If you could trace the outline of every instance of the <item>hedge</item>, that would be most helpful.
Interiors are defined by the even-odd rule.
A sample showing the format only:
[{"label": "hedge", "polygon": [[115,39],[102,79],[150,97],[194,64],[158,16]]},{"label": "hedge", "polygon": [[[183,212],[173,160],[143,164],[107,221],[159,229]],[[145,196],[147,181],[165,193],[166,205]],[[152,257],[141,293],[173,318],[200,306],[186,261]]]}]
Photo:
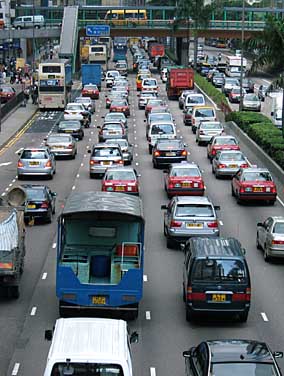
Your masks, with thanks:
[{"label": "hedge", "polygon": [[222,93],[209,82],[195,71],[194,76],[195,83],[218,105],[220,106],[227,105],[227,101],[226,96]]}]

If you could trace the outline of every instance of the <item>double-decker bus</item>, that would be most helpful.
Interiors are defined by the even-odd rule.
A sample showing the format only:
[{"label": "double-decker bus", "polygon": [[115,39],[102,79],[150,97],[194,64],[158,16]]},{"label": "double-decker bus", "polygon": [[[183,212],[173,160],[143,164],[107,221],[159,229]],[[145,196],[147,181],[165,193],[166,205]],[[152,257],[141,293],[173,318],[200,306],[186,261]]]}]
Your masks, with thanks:
[{"label": "double-decker bus", "polygon": [[39,94],[38,101],[40,109],[64,109],[69,100],[71,91],[72,81],[72,68],[68,60],[62,59],[54,59],[43,62],[39,64],[38,81]]},{"label": "double-decker bus", "polygon": [[108,67],[108,55],[107,46],[106,44],[102,44],[96,43],[98,44],[90,45],[89,48],[89,63],[92,64],[101,64],[101,67],[103,71],[107,71]]}]

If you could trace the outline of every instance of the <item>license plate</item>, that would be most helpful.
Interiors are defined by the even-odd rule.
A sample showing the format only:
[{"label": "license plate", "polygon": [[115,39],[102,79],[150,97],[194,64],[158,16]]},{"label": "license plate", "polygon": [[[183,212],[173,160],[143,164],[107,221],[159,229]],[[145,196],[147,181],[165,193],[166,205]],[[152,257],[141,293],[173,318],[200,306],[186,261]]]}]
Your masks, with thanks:
[{"label": "license plate", "polygon": [[262,192],[263,188],[261,187],[254,187],[253,190],[255,192]]},{"label": "license plate", "polygon": [[114,190],[119,191],[124,191],[124,187],[122,186],[118,186],[114,188],[116,189]]},{"label": "license plate", "polygon": [[212,301],[215,302],[226,302],[226,295],[224,294],[212,294]]},{"label": "license plate", "polygon": [[116,135],[118,133],[114,131],[111,131],[107,133],[110,135]]},{"label": "license plate", "polygon": [[39,162],[29,162],[29,165],[32,166],[38,166],[39,164]]},{"label": "license plate", "polygon": [[95,304],[105,305],[106,303],[106,297],[104,296],[93,296],[92,299],[92,303]]},{"label": "license plate", "polygon": [[176,153],[172,152],[168,152],[167,154],[166,152],[166,156],[170,157],[171,156],[176,156]]},{"label": "license plate", "polygon": [[65,133],[72,133],[74,131],[70,130],[65,130]]},{"label": "license plate", "polygon": [[53,149],[63,149],[64,147],[65,146],[57,145],[53,147],[55,148]]},{"label": "license plate", "polygon": [[27,208],[30,209],[35,209],[36,207],[36,205],[32,204],[27,205]]},{"label": "license plate", "polygon": [[191,228],[203,228],[203,224],[201,223],[188,223],[187,222],[186,227]]},{"label": "license plate", "polygon": [[237,168],[239,166],[237,165],[231,164],[233,165],[229,165],[229,168]]},{"label": "license plate", "polygon": [[72,115],[76,115],[77,113],[76,112],[72,112]]},{"label": "license plate", "polygon": [[103,161],[102,164],[105,165],[110,165],[112,163],[108,161]]},{"label": "license plate", "polygon": [[192,185],[188,182],[185,182],[181,184],[183,185],[181,186],[185,187],[189,187]]}]

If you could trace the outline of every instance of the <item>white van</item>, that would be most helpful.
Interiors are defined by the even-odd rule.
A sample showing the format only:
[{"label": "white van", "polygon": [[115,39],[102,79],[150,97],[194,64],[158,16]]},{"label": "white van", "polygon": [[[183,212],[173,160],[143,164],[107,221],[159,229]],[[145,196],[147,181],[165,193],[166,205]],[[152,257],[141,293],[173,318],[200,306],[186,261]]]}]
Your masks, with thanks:
[{"label": "white van", "polygon": [[13,25],[16,29],[33,28],[33,27],[38,29],[45,26],[45,23],[44,16],[40,15],[31,16],[33,15],[29,16],[23,16],[15,18]]},{"label": "white van", "polygon": [[177,133],[175,125],[173,122],[165,121],[156,121],[158,122],[153,122],[150,124],[149,131],[147,137],[149,150],[149,154],[151,154],[152,150],[156,143],[158,139],[174,139],[177,137]]},{"label": "white van", "polygon": [[187,109],[191,107],[197,106],[204,106],[205,104],[205,98],[203,94],[195,93],[189,93],[191,94],[187,94],[184,101],[184,112],[187,112]]},{"label": "white van", "polygon": [[90,375],[129,376],[133,375],[131,355],[130,352],[130,342],[137,342],[139,335],[135,332],[128,339],[127,324],[124,320],[120,320],[97,318],[70,318],[64,319],[57,319],[52,339],[52,331],[45,331],[45,338],[52,341],[47,360],[44,376],[85,375]]}]

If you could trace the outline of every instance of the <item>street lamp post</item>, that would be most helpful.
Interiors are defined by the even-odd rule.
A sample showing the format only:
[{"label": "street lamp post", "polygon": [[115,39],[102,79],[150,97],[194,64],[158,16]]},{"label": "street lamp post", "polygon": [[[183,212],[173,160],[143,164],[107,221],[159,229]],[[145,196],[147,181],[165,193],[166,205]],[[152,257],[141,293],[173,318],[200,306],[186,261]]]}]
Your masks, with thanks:
[{"label": "street lamp post", "polygon": [[243,0],[242,3],[242,21],[241,40],[241,66],[240,85],[240,96],[239,111],[242,111],[243,109],[243,53],[244,53],[243,49],[244,39],[244,26],[245,8],[245,0]]},{"label": "street lamp post", "polygon": [[34,21],[35,15],[35,0],[33,0],[33,33],[32,50],[32,70],[33,74],[35,70],[35,25]]}]

